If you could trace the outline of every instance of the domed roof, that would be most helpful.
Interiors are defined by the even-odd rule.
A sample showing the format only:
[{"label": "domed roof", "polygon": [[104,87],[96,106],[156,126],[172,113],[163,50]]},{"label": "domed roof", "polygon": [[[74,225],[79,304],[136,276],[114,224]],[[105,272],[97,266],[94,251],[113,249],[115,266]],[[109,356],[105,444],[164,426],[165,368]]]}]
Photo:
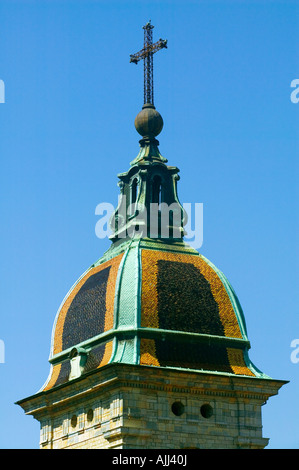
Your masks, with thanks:
[{"label": "domed roof", "polygon": [[72,360],[73,356],[80,356],[81,372],[87,373],[114,362],[130,363],[146,366],[180,368],[219,373],[253,376],[264,376],[253,366],[248,357],[249,344],[243,313],[237,297],[225,276],[213,264],[184,242],[166,242],[147,239],[132,240],[113,245],[101,259],[87,270],[69,291],[57,313],[53,328],[50,361],[52,368],[43,391],[68,381],[71,375]]}]

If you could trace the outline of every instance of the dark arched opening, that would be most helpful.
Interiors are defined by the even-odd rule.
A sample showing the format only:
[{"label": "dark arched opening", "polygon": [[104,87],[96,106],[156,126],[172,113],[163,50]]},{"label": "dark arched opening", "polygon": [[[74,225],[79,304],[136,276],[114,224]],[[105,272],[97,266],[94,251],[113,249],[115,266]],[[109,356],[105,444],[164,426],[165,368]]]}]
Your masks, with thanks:
[{"label": "dark arched opening", "polygon": [[157,175],[155,176],[154,177],[152,183],[152,202],[155,203],[160,204],[162,201],[162,186],[161,177]]}]

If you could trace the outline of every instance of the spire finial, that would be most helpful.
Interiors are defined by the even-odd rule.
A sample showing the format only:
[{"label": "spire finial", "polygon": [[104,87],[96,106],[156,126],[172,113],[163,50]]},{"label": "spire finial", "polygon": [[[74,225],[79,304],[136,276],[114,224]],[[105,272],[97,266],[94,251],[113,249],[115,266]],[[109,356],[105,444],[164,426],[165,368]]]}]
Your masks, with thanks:
[{"label": "spire finial", "polygon": [[143,27],[144,31],[144,47],[139,52],[130,55],[130,62],[137,64],[142,58],[144,61],[144,104],[150,104],[154,105],[154,98],[153,75],[153,54],[163,48],[167,48],[167,40],[160,39],[155,43],[153,43],[153,29],[154,27],[151,23],[150,19],[149,22]]}]

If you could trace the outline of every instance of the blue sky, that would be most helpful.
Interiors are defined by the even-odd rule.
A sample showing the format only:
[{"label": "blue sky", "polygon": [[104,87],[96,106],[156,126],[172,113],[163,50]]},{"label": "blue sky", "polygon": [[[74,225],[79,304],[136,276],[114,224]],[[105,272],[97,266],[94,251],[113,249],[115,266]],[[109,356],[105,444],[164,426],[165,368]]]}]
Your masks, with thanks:
[{"label": "blue sky", "polygon": [[164,118],[164,128],[159,138],[161,152],[170,164],[180,167],[179,195],[181,202],[204,203],[204,241],[200,251],[225,273],[236,291],[244,311],[251,346],[250,357],[257,367],[274,378],[291,381],[263,409],[263,435],[270,438],[269,448],[299,448],[298,408],[299,364],[291,361],[291,341],[299,337],[298,304],[298,192],[298,104],[290,102],[291,81],[299,77],[298,54],[298,1],[154,1],[74,1],[69,0],[34,1],[2,0],[0,4],[0,78],[5,84],[5,103],[0,104],[1,135],[0,140],[1,170],[0,174],[1,258],[0,338],[5,344],[5,362],[0,364],[0,448],[38,448],[39,424],[13,403],[35,393],[47,379],[52,325],[60,303],[74,282],[110,245],[95,236],[95,207],[102,202],[116,204],[118,195],[117,174],[126,170],[139,151],[139,137],[134,127],[134,120],[143,103],[143,66],[129,63],[129,55],[142,48],[144,24],[151,18],[154,27],[154,40],[168,39],[168,49],[155,54],[155,106]]}]

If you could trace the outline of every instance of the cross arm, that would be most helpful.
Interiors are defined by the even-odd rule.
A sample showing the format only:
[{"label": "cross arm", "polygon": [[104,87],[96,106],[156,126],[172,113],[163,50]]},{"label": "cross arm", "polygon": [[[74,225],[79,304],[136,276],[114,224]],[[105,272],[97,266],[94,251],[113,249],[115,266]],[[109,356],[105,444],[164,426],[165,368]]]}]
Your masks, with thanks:
[{"label": "cross arm", "polygon": [[137,64],[139,60],[143,59],[149,55],[147,54],[152,54],[163,48],[167,48],[167,40],[159,39],[156,43],[147,45],[147,46],[137,53],[133,54],[130,55],[130,62]]}]

